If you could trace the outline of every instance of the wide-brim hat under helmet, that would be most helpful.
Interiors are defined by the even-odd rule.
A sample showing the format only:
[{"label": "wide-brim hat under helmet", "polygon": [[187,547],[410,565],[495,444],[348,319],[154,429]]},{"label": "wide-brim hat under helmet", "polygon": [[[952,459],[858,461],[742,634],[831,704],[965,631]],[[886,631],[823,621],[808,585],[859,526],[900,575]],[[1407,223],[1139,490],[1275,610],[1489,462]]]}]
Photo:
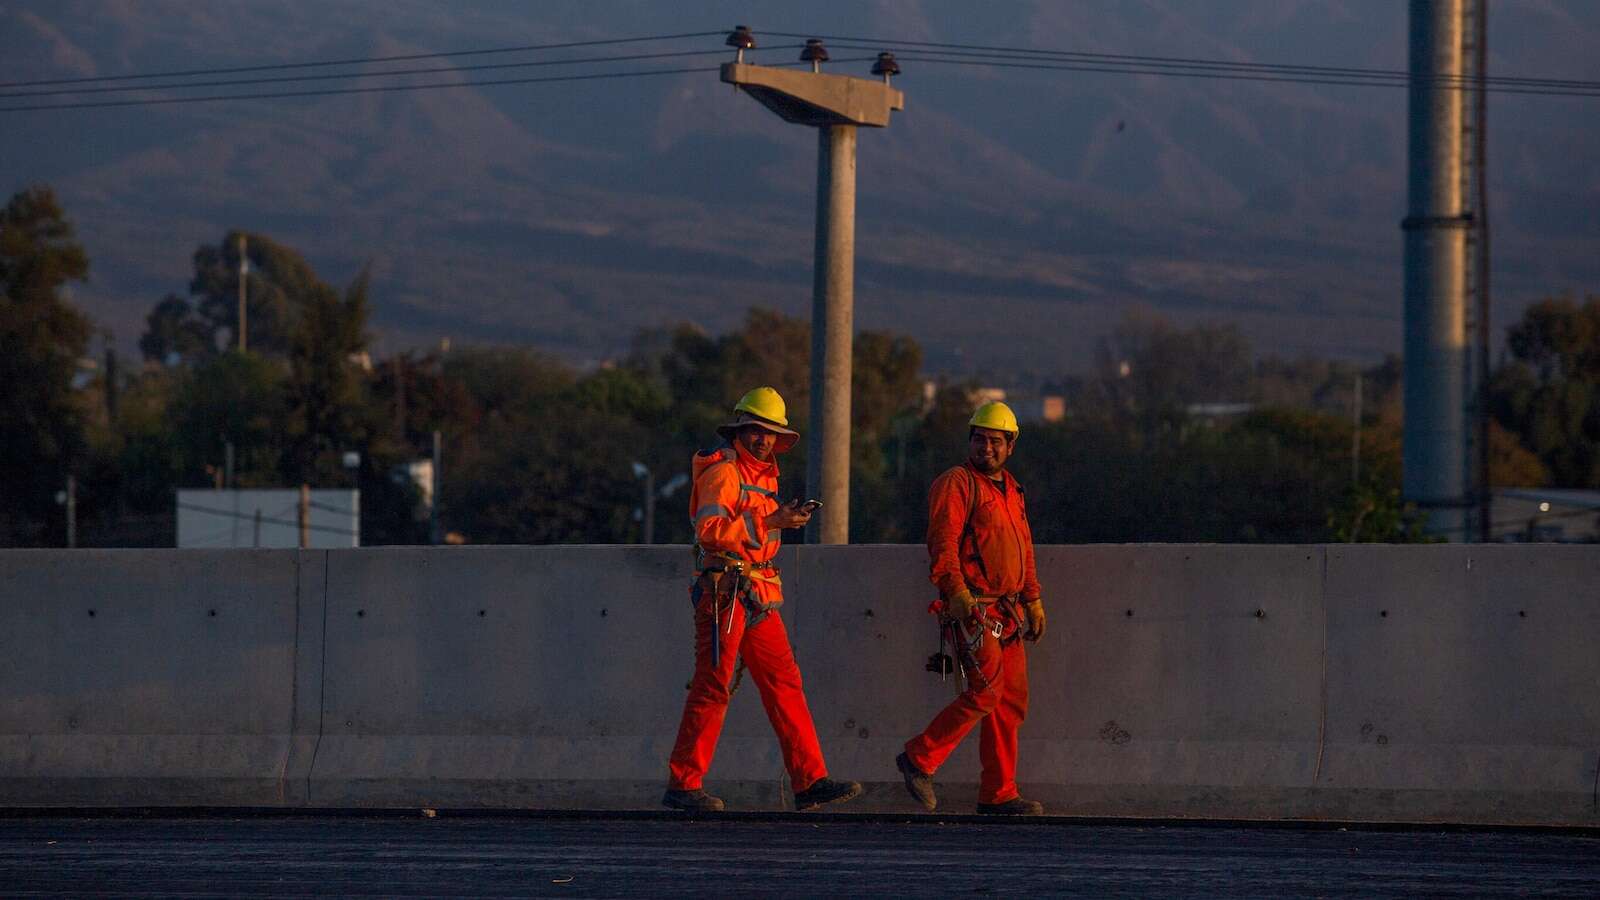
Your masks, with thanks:
[{"label": "wide-brim hat under helmet", "polygon": [[717,427],[716,433],[731,443],[739,429],[751,425],[755,425],[776,435],[774,453],[784,453],[793,448],[800,438],[798,432],[747,412],[739,412],[732,420]]},{"label": "wide-brim hat under helmet", "polygon": [[731,443],[740,428],[753,425],[777,435],[774,448],[775,453],[786,453],[798,442],[799,434],[787,427],[786,403],[774,388],[764,386],[752,390],[744,395],[735,407],[735,416],[732,420],[717,427],[716,432]]}]

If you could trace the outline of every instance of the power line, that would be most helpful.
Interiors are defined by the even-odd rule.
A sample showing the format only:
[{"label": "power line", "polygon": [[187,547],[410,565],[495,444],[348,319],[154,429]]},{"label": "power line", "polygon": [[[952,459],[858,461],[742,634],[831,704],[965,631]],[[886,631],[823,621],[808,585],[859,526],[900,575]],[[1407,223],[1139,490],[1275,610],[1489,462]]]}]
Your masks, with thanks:
[{"label": "power line", "polygon": [[[812,38],[874,46],[850,48],[888,50],[907,48],[907,52],[924,52],[938,50],[955,56],[955,51],[978,51],[1008,55],[1020,59],[1060,59],[1122,64],[1270,72],[1367,78],[1411,78],[1407,70],[1246,62],[1201,58],[1107,53],[1046,49],[1034,49],[988,45],[901,40],[872,37],[766,32],[777,37]],[[1530,86],[1600,89],[1600,81],[1502,76],[1488,76],[1486,82]],[[1479,79],[1474,75],[1440,76],[1439,80],[1472,83]]]},{"label": "power line", "polygon": [[[227,517],[270,524],[301,528],[299,521],[263,516],[257,519],[254,513],[237,513],[222,509],[178,502],[176,508],[228,518]],[[304,527],[310,530],[335,534],[345,537],[350,537],[358,534],[355,530],[338,528],[307,523]],[[345,514],[352,514],[354,510],[339,510]]]},{"label": "power line", "polygon": [[[426,74],[440,74],[505,69],[647,60],[715,55],[722,55],[726,50],[700,50],[554,60],[543,60],[451,67],[434,67],[363,72],[284,76],[265,78],[180,82],[88,88],[71,88],[43,91],[0,93],[0,100],[69,95],[79,95],[251,85],[279,83],[371,78]],[[767,49],[794,49],[802,45],[784,45]]]},{"label": "power line", "polygon": [[[1405,88],[1411,84],[1408,80],[1387,81],[1306,77],[1270,74],[1258,75],[1207,70],[1177,70],[1089,64],[1077,65],[1056,63],[961,59],[933,56],[924,56],[913,51],[899,56],[904,60],[937,64],[1112,74],[1127,74],[1266,83],[1290,83],[1343,86]],[[1600,83],[1592,90],[1570,90],[1488,86],[1480,89],[1488,92],[1546,96],[1600,97]],[[1436,85],[1441,90],[1478,90],[1475,80],[1456,82],[1443,82]]]},{"label": "power line", "polygon": [[147,73],[25,81],[0,82],[0,88],[32,87],[65,84],[121,81],[154,78],[202,76],[378,63],[521,52],[528,52],[716,36],[726,33],[720,31],[654,35],[612,39],[554,43],[482,49],[410,54],[291,63],[267,64],[237,67],[182,70]]},{"label": "power line", "polygon": [[[335,88],[301,91],[288,91],[103,101],[84,103],[57,103],[26,106],[0,107],[0,113],[162,105],[234,100],[245,100],[403,92],[425,90],[601,80],[721,71],[719,66],[653,69],[571,75],[403,85],[387,85],[352,88]],[[871,61],[871,56],[834,60],[839,63]],[[793,62],[777,64],[782,67],[797,67],[808,63]]]},{"label": "power line", "polygon": [[449,89],[489,86],[581,81],[718,71],[719,67],[695,67],[673,69],[643,70],[575,75],[407,85],[393,85],[313,90],[214,95],[73,103],[45,104],[0,108],[0,113],[54,110],[162,105],[234,100],[270,99]]}]

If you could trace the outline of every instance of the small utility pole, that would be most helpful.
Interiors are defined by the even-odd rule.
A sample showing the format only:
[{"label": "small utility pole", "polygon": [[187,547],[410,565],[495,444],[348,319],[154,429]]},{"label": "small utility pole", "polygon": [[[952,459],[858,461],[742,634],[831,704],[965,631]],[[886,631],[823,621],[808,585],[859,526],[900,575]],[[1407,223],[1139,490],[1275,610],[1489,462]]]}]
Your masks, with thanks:
[{"label": "small utility pole", "polygon": [[437,545],[441,543],[441,529],[439,512],[442,477],[442,434],[437,429],[432,432],[432,484],[430,510],[430,544]]},{"label": "small utility pole", "polygon": [[67,537],[67,548],[77,548],[76,507],[76,480],[74,475],[67,474],[64,507],[65,505]]},{"label": "small utility pole", "polygon": [[808,40],[800,59],[811,64],[810,73],[744,63],[744,51],[756,47],[749,28],[739,25],[726,40],[736,51],[736,61],[721,66],[721,80],[736,86],[788,122],[815,127],[819,133],[817,205],[814,280],[807,487],[824,505],[807,528],[808,541],[827,544],[847,544],[849,528],[849,457],[852,377],[853,305],[857,127],[887,127],[891,110],[904,110],[904,94],[889,85],[890,77],[901,72],[891,53],[880,53],[872,71],[881,81],[821,73],[821,64],[830,58],[821,40]]},{"label": "small utility pole", "polygon": [[655,485],[653,472],[647,469],[645,475],[645,496],[643,512],[643,544],[654,544],[655,494]]},{"label": "small utility pole", "polygon": [[1353,422],[1352,451],[1352,484],[1358,484],[1360,477],[1360,461],[1362,425],[1363,379],[1362,373],[1358,370],[1355,375],[1352,418]]},{"label": "small utility pole", "polygon": [[309,520],[310,516],[310,489],[308,484],[303,483],[300,487],[300,494],[298,508],[299,547],[303,549],[309,548],[310,540]]},{"label": "small utility pole", "polygon": [[239,261],[238,272],[239,287],[238,294],[238,349],[241,354],[247,351],[247,278],[249,267],[247,256],[247,239],[245,233],[239,232],[237,239]]},{"label": "small utility pole", "polygon": [[[231,441],[225,441],[225,455],[223,485],[225,489],[231,490],[234,485],[234,446]],[[238,493],[230,493],[230,498],[233,508],[234,515],[230,518],[230,547],[239,547],[238,532],[239,528],[238,503]]]}]

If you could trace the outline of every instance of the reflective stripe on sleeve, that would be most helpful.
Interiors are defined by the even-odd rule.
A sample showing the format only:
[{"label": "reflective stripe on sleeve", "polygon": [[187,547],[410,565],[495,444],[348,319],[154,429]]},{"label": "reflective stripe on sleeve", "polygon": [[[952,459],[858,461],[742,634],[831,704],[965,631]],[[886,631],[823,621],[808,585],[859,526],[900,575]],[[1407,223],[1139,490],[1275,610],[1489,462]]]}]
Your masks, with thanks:
[{"label": "reflective stripe on sleeve", "polygon": [[733,518],[733,512],[722,504],[711,503],[701,506],[692,519],[696,526],[707,518],[714,517]]},{"label": "reflective stripe on sleeve", "polygon": [[740,487],[741,491],[753,492],[771,498],[776,499],[777,495],[775,491],[769,490],[753,485],[740,483]]},{"label": "reflective stripe on sleeve", "polygon": [[765,545],[756,541],[757,527],[752,511],[746,511],[743,516],[747,534],[744,542],[746,546],[754,549],[758,549]]}]

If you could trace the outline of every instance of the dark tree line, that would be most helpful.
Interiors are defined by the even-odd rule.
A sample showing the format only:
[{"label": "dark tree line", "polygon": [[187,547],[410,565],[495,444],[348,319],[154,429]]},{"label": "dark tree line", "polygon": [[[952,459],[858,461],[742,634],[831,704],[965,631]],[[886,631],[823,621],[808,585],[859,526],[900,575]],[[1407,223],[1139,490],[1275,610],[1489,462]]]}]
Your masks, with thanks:
[{"label": "dark tree line", "polygon": [[[159,536],[111,525],[170,520],[175,488],[217,486],[231,444],[235,486],[360,487],[363,543],[418,543],[429,539],[419,491],[403,470],[429,455],[435,430],[445,446],[439,509],[445,530],[473,543],[620,542],[640,539],[645,467],[658,490],[656,540],[685,543],[690,534],[681,475],[745,389],[770,383],[788,399],[791,423],[808,428],[809,322],[753,308],[738,328],[716,336],[689,324],[641,332],[624,358],[588,372],[524,348],[483,346],[371,356],[369,278],[362,272],[342,287],[325,282],[293,248],[247,233],[248,353],[237,350],[239,231],[196,249],[188,291],[155,302],[139,344],[143,365],[84,367],[94,328],[70,301],[69,284],[88,278],[88,258],[50,190],[36,187],[12,197],[0,220],[0,457],[16,477],[0,480],[0,545],[59,545],[63,538],[55,495],[69,473],[80,483],[79,510],[90,543],[171,543],[170,523]],[[1329,360],[1258,358],[1231,325],[1180,326],[1136,310],[1103,336],[1091,371],[1042,387],[1065,399],[1066,418],[1048,423],[1027,418],[1014,469],[1027,488],[1036,537],[1043,542],[1413,540],[1420,521],[1400,504],[1400,367],[1397,358],[1369,367]],[[932,477],[962,459],[976,383],[941,383],[925,391],[920,347],[907,336],[868,331],[854,342],[851,540],[863,542],[920,542],[926,525],[925,490]],[[1509,356],[1494,375],[1494,479],[1498,485],[1600,487],[1600,300],[1537,303],[1509,333]],[[786,493],[805,494],[805,442],[782,460]],[[1351,413],[1358,376],[1362,389],[1359,467]]]}]

